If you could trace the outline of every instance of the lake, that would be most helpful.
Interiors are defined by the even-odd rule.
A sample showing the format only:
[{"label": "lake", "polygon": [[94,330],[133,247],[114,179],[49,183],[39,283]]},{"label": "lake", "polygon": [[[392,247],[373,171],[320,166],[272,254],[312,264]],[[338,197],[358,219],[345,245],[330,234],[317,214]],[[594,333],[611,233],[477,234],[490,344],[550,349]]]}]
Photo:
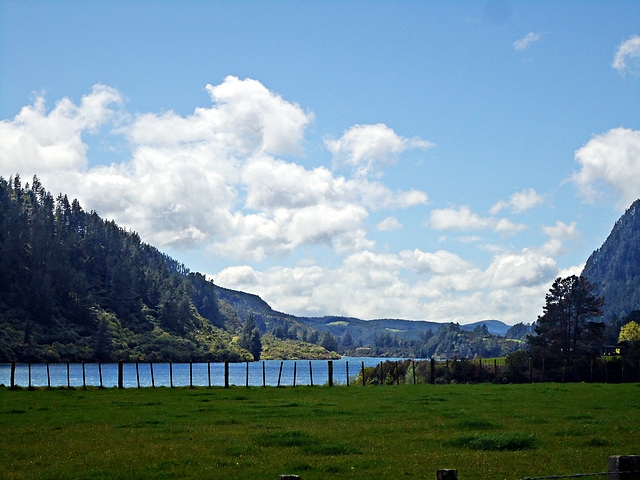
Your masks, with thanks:
[{"label": "lake", "polygon": [[[251,386],[278,386],[293,386],[295,373],[295,385],[323,385],[328,383],[328,360],[268,360],[256,362],[229,364],[229,385],[244,386],[248,383]],[[103,387],[115,387],[118,383],[118,363],[85,363],[83,372],[83,363],[51,363],[47,374],[47,364],[21,364],[16,364],[15,377],[15,384],[24,387],[29,386],[47,387],[49,380],[52,387],[70,386],[74,387],[91,386],[100,386],[100,373]],[[155,386],[170,386],[173,377],[173,386],[188,386],[192,383],[196,386],[225,386],[225,363],[153,363],[153,382]],[[347,368],[350,383],[357,377],[363,362],[366,367],[377,365],[388,360],[394,361],[399,359],[362,357],[344,357],[340,360],[333,360],[333,384],[347,384]],[[125,363],[123,367],[123,387],[130,388],[143,387],[152,387],[151,363],[139,363],[136,370],[136,363]],[[11,364],[0,364],[0,384],[10,385]]]}]

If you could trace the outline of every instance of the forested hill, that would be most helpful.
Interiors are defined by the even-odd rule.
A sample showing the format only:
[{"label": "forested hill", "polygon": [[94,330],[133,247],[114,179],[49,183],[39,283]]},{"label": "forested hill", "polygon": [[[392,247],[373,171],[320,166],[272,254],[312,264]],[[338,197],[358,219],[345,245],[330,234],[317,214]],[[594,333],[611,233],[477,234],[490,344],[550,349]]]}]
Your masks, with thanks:
[{"label": "forested hill", "polygon": [[616,223],[603,245],[590,256],[582,273],[592,283],[596,285],[596,295],[605,297],[604,316],[605,320],[621,319],[627,316],[634,310],[640,309],[640,200],[636,200]]},{"label": "forested hill", "polygon": [[249,353],[232,342],[232,332],[240,326],[239,318],[231,313],[224,318],[219,311],[214,285],[199,274],[189,273],[184,266],[142,241],[136,233],[126,231],[111,221],[105,221],[94,212],[86,213],[76,199],[71,202],[63,195],[53,198],[35,177],[32,184],[23,186],[19,176],[8,182],[0,177],[0,361],[17,359],[35,361],[80,360],[217,360],[251,358]]}]

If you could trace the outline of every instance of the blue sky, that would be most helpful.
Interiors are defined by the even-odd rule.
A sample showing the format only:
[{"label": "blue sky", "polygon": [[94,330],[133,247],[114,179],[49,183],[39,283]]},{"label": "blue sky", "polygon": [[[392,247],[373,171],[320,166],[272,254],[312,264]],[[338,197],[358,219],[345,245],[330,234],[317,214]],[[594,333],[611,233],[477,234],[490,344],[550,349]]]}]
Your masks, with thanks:
[{"label": "blue sky", "polygon": [[634,1],[580,2],[180,2],[40,2],[3,0],[0,4],[0,176],[20,174],[26,181],[36,173],[48,190],[79,198],[84,206],[131,229],[195,271],[209,274],[219,285],[259,294],[277,310],[303,315],[349,315],[367,319],[387,317],[468,323],[490,318],[512,323],[535,321],[553,278],[579,272],[591,252],[602,244],[616,220],[640,193],[640,4]]}]

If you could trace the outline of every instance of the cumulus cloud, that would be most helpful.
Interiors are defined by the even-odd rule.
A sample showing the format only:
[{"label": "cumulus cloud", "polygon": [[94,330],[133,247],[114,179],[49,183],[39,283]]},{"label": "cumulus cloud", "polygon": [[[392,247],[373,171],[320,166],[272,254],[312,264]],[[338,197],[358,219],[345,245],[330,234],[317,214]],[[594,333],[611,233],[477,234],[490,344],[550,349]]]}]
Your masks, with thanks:
[{"label": "cumulus cloud", "polygon": [[507,235],[514,235],[520,232],[529,228],[527,225],[515,223],[505,218],[503,218],[498,220],[494,227],[495,232]]},{"label": "cumulus cloud", "polygon": [[[161,114],[147,113],[126,116],[121,113],[122,95],[112,88],[98,85],[76,105],[68,99],[62,99],[48,114],[41,96],[12,120],[0,122],[0,174],[8,176],[18,172],[27,177],[37,174],[48,189],[78,197],[84,206],[139,232],[145,240],[159,247],[186,248],[205,246],[213,253],[244,260],[261,260],[269,256],[289,255],[303,245],[325,245],[337,252],[349,252],[376,247],[364,224],[371,211],[400,209],[427,203],[427,194],[418,190],[392,191],[381,183],[357,175],[351,178],[336,175],[325,167],[308,168],[276,158],[279,153],[300,154],[306,128],[314,116],[269,90],[257,81],[229,76],[219,85],[206,85],[212,104],[185,115],[170,111]],[[341,152],[353,148],[352,156],[359,162],[385,161],[409,148],[427,148],[428,142],[399,136],[384,126],[351,130],[360,134],[344,137]],[[110,135],[120,135],[128,141],[132,152],[130,159],[122,163],[89,167],[82,136],[107,126],[111,128]],[[357,142],[377,137],[375,145],[368,149]]]},{"label": "cumulus cloud", "polygon": [[602,198],[606,187],[616,193],[618,207],[623,209],[640,197],[640,131],[620,127],[612,129],[603,134],[594,136],[589,142],[575,153],[575,160],[581,165],[581,170],[575,173],[572,179],[587,203],[593,203]]},{"label": "cumulus cloud", "polygon": [[519,51],[523,51],[530,47],[533,43],[539,40],[542,36],[547,33],[538,33],[530,32],[524,37],[515,41],[513,44],[514,48]]},{"label": "cumulus cloud", "polygon": [[382,221],[377,224],[377,229],[380,231],[391,231],[401,229],[403,225],[393,216],[391,216],[386,218]]},{"label": "cumulus cloud", "polygon": [[461,231],[481,230],[487,228],[491,225],[491,219],[481,217],[476,214],[472,213],[468,206],[462,206],[457,209],[451,208],[431,210],[429,224],[434,229],[440,231],[448,230]]},{"label": "cumulus cloud", "polygon": [[395,163],[399,154],[410,148],[428,149],[434,146],[433,143],[416,137],[412,138],[407,138],[397,135],[394,130],[383,124],[373,125],[355,125],[349,129],[338,139],[327,137],[324,142],[328,150],[333,154],[335,164],[345,164],[352,167],[358,175],[366,176],[372,172],[378,164],[391,164]]},{"label": "cumulus cloud", "polygon": [[[317,266],[300,266],[293,268],[273,268],[260,272],[249,266],[229,267],[213,277],[222,286],[255,292],[277,309],[304,315],[323,315],[327,313],[365,318],[401,318],[440,321],[469,321],[475,319],[499,318],[509,323],[531,322],[538,316],[545,292],[559,272],[554,259],[535,249],[496,253],[485,270],[453,253],[445,250],[429,252],[416,249],[403,251],[398,254],[382,254],[371,251],[352,253],[334,268]],[[407,276],[418,276],[410,281]]]},{"label": "cumulus cloud", "polygon": [[76,106],[69,98],[64,98],[56,103],[53,109],[47,114],[45,100],[42,95],[38,96],[33,105],[23,107],[19,114],[12,120],[0,120],[0,173],[8,176],[13,173],[19,172],[26,176],[61,170],[78,170],[87,167],[87,146],[82,139],[83,133],[90,133],[114,119],[122,102],[122,96],[112,88],[99,84],[94,86],[91,93],[82,97],[80,104]]},{"label": "cumulus cloud", "polygon": [[431,211],[428,225],[435,230],[442,231],[459,231],[461,232],[482,230],[490,228],[497,233],[513,235],[529,228],[525,225],[521,224],[517,224],[505,218],[499,219],[488,217],[482,217],[472,212],[468,206],[462,206],[457,209],[453,208],[437,209]]},{"label": "cumulus cloud", "polygon": [[634,34],[624,41],[621,44],[617,49],[612,63],[612,67],[622,74],[630,73],[637,74],[640,70],[640,35]]},{"label": "cumulus cloud", "polygon": [[557,220],[555,226],[542,226],[541,228],[542,232],[550,237],[548,241],[540,247],[540,251],[551,256],[556,256],[565,253],[566,249],[565,244],[568,241],[577,241],[580,237],[580,232],[575,221],[574,221],[569,224]]},{"label": "cumulus cloud", "polygon": [[508,201],[502,200],[498,202],[490,209],[490,214],[495,215],[504,209],[508,208],[514,213],[520,213],[544,203],[544,197],[540,195],[532,188],[529,188],[513,194]]}]

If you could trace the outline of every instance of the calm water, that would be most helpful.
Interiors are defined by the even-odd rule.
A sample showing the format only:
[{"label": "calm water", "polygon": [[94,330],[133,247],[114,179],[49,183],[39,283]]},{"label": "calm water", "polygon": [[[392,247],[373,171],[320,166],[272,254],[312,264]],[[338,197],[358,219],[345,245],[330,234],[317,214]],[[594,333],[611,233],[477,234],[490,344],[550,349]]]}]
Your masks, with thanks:
[{"label": "calm water", "polygon": [[[229,384],[239,386],[246,386],[248,369],[248,385],[253,386],[262,386],[264,373],[264,383],[269,386],[277,386],[280,375],[280,386],[293,386],[295,377],[295,385],[322,385],[328,383],[328,360],[285,360],[268,360],[257,362],[245,363],[229,363]],[[83,365],[79,363],[71,363],[68,370],[66,363],[53,363],[48,366],[51,387],[71,385],[75,387],[100,385],[100,367],[102,375],[102,385],[106,387],[116,387],[118,382],[117,364],[111,363],[98,364],[89,362],[84,365],[84,381],[83,377]],[[189,386],[192,380],[194,386],[224,386],[224,363],[172,363],[173,386]],[[363,361],[365,366],[373,366],[385,361],[397,359],[362,357],[345,357],[333,361],[333,384],[347,384],[347,367],[350,384],[360,371]],[[32,386],[48,386],[47,364],[31,364],[30,373],[28,364],[16,364],[15,385],[28,386],[30,376]],[[136,371],[136,363],[124,363],[123,380],[125,389],[138,387],[138,378],[141,387],[152,387],[151,367],[150,363],[139,363]],[[153,381],[156,386],[170,386],[170,363],[153,363]],[[0,384],[10,385],[11,364],[0,364]]]}]

